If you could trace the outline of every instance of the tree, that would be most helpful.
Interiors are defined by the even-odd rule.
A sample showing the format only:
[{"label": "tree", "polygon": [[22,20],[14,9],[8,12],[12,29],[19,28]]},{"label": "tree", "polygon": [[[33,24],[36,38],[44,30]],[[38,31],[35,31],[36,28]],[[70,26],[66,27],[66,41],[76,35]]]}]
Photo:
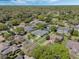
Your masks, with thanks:
[{"label": "tree", "polygon": [[8,28],[4,23],[0,23],[0,31],[8,29]]},{"label": "tree", "polygon": [[69,54],[68,50],[64,45],[56,43],[57,44],[45,46],[42,46],[35,48],[32,54],[34,58],[35,57],[37,59],[58,59],[56,58],[61,59],[69,59]]},{"label": "tree", "polygon": [[75,36],[79,36],[79,32],[76,30],[74,30],[72,35]]},{"label": "tree", "polygon": [[38,29],[43,29],[47,26],[45,24],[39,23],[36,25],[37,30]]},{"label": "tree", "polygon": [[32,18],[27,18],[23,21],[26,23],[28,23],[32,21]]},{"label": "tree", "polygon": [[14,29],[15,34],[20,34],[21,35],[25,34],[24,28],[20,27],[16,27],[18,28]]},{"label": "tree", "polygon": [[42,15],[38,15],[38,19],[43,20],[44,20],[44,17],[46,16]]},{"label": "tree", "polygon": [[8,32],[4,32],[3,35],[7,40],[12,34]]},{"label": "tree", "polygon": [[51,26],[51,29],[50,27],[51,31],[56,32],[57,28],[55,26]]},{"label": "tree", "polygon": [[14,20],[16,19],[12,20],[11,19],[10,24],[13,24],[11,25],[16,26],[20,24],[21,22],[21,20]]}]

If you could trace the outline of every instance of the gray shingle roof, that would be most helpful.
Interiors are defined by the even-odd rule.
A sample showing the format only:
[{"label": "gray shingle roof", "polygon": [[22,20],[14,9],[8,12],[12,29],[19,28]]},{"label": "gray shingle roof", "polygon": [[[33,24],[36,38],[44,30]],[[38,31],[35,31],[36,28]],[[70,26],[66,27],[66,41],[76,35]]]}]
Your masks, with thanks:
[{"label": "gray shingle roof", "polygon": [[32,26],[27,26],[23,29],[25,29],[25,31],[29,32],[34,30],[34,27]]},{"label": "gray shingle roof", "polygon": [[67,47],[74,53],[79,53],[79,42],[77,42],[69,40],[67,43]]},{"label": "gray shingle roof", "polygon": [[35,25],[39,23],[46,24],[46,22],[38,20],[39,19],[36,19],[32,21],[31,20],[30,24]]},{"label": "gray shingle roof", "polygon": [[11,46],[3,51],[2,54],[5,55],[11,52],[12,51],[13,52],[19,49],[16,45],[12,45],[14,46]]},{"label": "gray shingle roof", "polygon": [[65,27],[58,27],[57,30],[58,33],[69,33],[70,29]]},{"label": "gray shingle roof", "polygon": [[42,36],[48,33],[48,31],[44,30],[35,30],[37,31],[33,31],[32,34],[36,36]]},{"label": "gray shingle roof", "polygon": [[14,38],[15,41],[19,41],[23,42],[25,40],[23,36],[17,35],[15,35]]},{"label": "gray shingle roof", "polygon": [[0,43],[0,51],[2,51],[8,48],[9,48],[9,44],[7,43]]}]

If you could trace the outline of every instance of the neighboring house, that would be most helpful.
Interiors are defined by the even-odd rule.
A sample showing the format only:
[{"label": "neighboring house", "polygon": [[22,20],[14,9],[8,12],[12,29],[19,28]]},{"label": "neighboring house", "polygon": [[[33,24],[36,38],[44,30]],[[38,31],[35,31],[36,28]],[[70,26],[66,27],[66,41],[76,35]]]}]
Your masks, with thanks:
[{"label": "neighboring house", "polygon": [[47,38],[47,42],[46,40],[43,45],[52,44],[53,42],[53,44],[57,42],[62,42],[64,38],[64,36],[63,35],[51,34],[53,35],[49,35]]},{"label": "neighboring house", "polygon": [[70,32],[71,30],[69,28],[65,27],[58,27],[57,29],[57,33],[61,34],[65,34],[68,35],[69,34],[70,36]]},{"label": "neighboring house", "polygon": [[34,30],[35,30],[34,26],[28,26],[24,27],[24,28],[26,32],[30,32]]},{"label": "neighboring house", "polygon": [[17,43],[21,43],[25,41],[24,37],[20,35],[15,35],[14,37],[14,41]]},{"label": "neighboring house", "polygon": [[34,35],[40,37],[46,35],[44,34],[48,34],[48,31],[46,30],[36,30],[32,32],[30,32]]},{"label": "neighboring house", "polygon": [[77,56],[79,56],[79,42],[74,41],[70,40],[66,43],[68,44],[66,45],[69,50],[70,54],[73,59],[76,59]]},{"label": "neighboring house", "polygon": [[8,31],[3,30],[5,31],[0,31],[0,35],[3,35],[1,34]]},{"label": "neighboring house", "polygon": [[28,55],[31,51],[32,53],[32,51],[36,46],[36,44],[29,40],[28,40],[24,42],[23,41],[21,49],[24,53]]},{"label": "neighboring house", "polygon": [[42,24],[46,24],[46,22],[38,20],[39,19],[36,19],[30,22],[30,24],[34,26],[36,26],[36,24],[41,23]]},{"label": "neighboring house", "polygon": [[7,43],[0,43],[0,52],[1,52],[9,48],[9,44]]},{"label": "neighboring house", "polygon": [[59,42],[63,41],[64,37],[64,35],[61,35],[54,34],[50,35],[50,40],[52,40],[54,42]]},{"label": "neighboring house", "polygon": [[16,45],[11,45],[13,46],[9,46],[9,48],[8,48],[3,51],[2,50],[2,55],[4,55],[4,56],[11,52],[14,52],[19,49]]}]

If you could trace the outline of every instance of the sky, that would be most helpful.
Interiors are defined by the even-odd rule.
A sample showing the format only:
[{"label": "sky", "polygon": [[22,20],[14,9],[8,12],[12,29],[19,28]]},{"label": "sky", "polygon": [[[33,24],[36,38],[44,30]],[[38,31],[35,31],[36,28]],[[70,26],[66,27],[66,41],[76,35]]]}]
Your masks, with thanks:
[{"label": "sky", "polygon": [[79,5],[79,0],[0,0],[0,5]]}]

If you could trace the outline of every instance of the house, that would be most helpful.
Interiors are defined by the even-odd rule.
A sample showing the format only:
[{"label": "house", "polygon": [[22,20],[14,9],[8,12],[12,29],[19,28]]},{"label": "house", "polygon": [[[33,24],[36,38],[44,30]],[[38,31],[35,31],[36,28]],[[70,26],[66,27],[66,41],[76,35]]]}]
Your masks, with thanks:
[{"label": "house", "polygon": [[21,50],[27,55],[32,52],[32,50],[36,47],[36,43],[31,42],[33,41],[28,40],[22,43],[22,45]]},{"label": "house", "polygon": [[46,30],[36,30],[32,32],[30,32],[34,35],[40,37],[48,33],[48,31]]},{"label": "house", "polygon": [[3,51],[2,50],[2,55],[4,55],[4,56],[11,52],[14,52],[19,49],[17,45],[11,45],[13,46],[9,46],[9,48],[8,48]]},{"label": "house", "polygon": [[7,43],[0,43],[0,52],[1,52],[9,48],[9,44]]},{"label": "house", "polygon": [[70,32],[71,30],[69,28],[65,27],[58,27],[57,29],[57,33],[61,34],[65,34],[68,35],[69,34],[70,36]]},{"label": "house", "polygon": [[20,43],[25,41],[24,37],[20,35],[16,35],[14,36],[14,40],[16,43]]},{"label": "house", "polygon": [[50,40],[52,40],[54,42],[59,42],[63,41],[64,37],[64,35],[61,35],[54,34],[50,35]]},{"label": "house", "polygon": [[35,29],[34,26],[28,26],[24,27],[24,29],[26,32],[30,32],[34,30]]},{"label": "house", "polygon": [[46,24],[46,22],[38,20],[39,19],[36,19],[30,22],[30,24],[34,26],[36,26],[36,24],[41,23],[42,24]]},{"label": "house", "polygon": [[57,42],[62,42],[64,38],[64,36],[62,35],[52,34],[47,37],[47,41],[45,41],[43,45],[52,44],[53,42],[53,44]]},{"label": "house", "polygon": [[79,56],[79,42],[74,41],[70,40],[69,40],[66,45],[69,50],[71,57],[73,57],[75,59],[74,57],[75,57]]}]

